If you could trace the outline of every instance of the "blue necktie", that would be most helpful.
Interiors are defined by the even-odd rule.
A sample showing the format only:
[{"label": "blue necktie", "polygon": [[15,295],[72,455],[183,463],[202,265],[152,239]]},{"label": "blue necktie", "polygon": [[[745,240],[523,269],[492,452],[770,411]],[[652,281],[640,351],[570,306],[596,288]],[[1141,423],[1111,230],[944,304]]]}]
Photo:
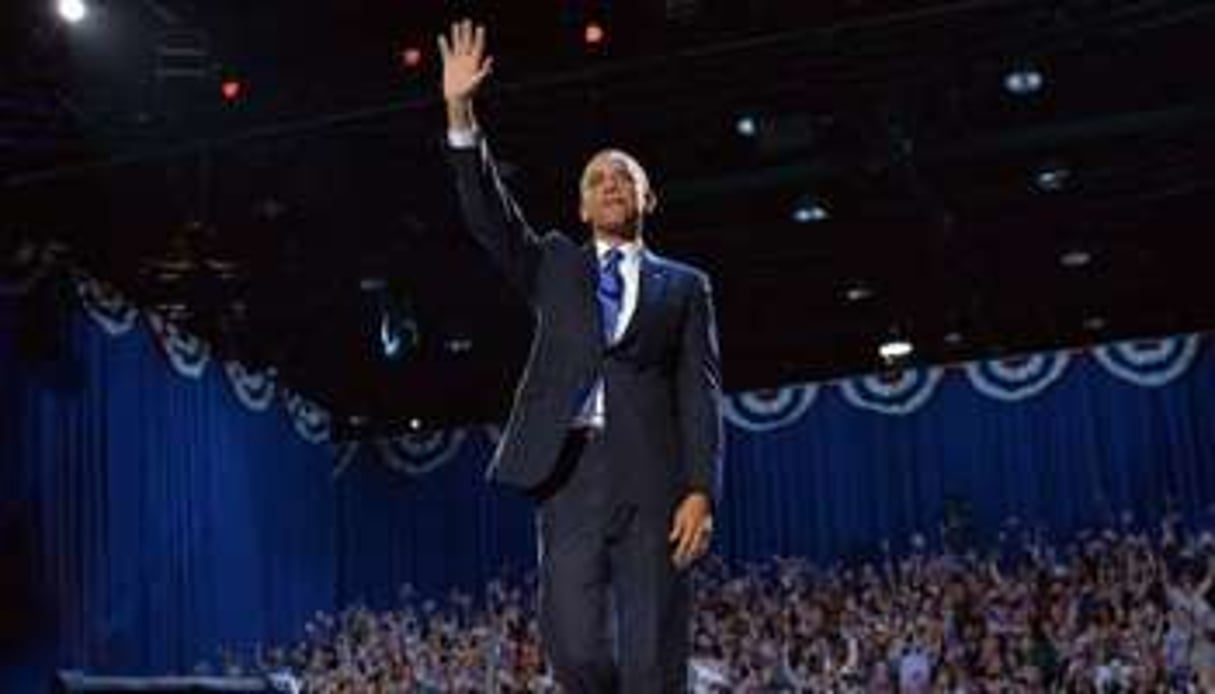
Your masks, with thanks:
[{"label": "blue necktie", "polygon": [[[599,263],[599,274],[596,292],[602,320],[604,344],[610,344],[614,337],[623,301],[623,280],[620,265],[624,254],[618,249],[613,248],[603,255]],[[603,386],[602,378],[598,378],[584,391],[578,395],[578,419],[585,423],[591,423],[600,414],[596,412],[597,392]]]},{"label": "blue necktie", "polygon": [[600,266],[597,293],[602,319],[605,342],[610,344],[613,340],[623,302],[624,284],[620,266],[623,256],[622,250],[614,248],[606,253]]}]

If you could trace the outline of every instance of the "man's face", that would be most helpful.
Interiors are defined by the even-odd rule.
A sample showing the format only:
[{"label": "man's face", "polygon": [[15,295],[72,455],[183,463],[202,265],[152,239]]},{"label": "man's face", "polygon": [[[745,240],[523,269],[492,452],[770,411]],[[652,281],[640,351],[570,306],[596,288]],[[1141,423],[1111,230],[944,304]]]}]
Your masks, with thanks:
[{"label": "man's face", "polygon": [[639,233],[641,217],[651,208],[651,197],[645,172],[631,156],[617,150],[607,150],[594,155],[584,170],[581,182],[581,196],[580,217],[596,232],[631,239]]}]

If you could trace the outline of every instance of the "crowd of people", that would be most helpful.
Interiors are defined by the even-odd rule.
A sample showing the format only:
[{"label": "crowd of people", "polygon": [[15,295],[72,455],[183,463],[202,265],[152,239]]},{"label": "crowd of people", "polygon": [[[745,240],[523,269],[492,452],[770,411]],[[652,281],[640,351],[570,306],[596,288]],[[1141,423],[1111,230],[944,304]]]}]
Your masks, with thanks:
[{"label": "crowd of people", "polygon": [[[699,691],[882,692],[1215,692],[1215,615],[1209,598],[1215,579],[1215,536],[1182,531],[1175,517],[1149,532],[1120,528],[1081,534],[1068,544],[1051,546],[1030,537],[983,552],[930,551],[917,541],[907,553],[852,565],[816,566],[803,559],[778,559],[734,569],[715,557],[702,561],[694,571],[692,686]],[[454,592],[444,603],[425,601],[406,590],[399,608],[382,612],[354,606],[338,615],[316,614],[299,644],[260,653],[253,667],[263,672],[288,672],[305,692],[544,692],[556,689],[542,655],[536,618],[534,576],[492,582],[480,599]]]}]

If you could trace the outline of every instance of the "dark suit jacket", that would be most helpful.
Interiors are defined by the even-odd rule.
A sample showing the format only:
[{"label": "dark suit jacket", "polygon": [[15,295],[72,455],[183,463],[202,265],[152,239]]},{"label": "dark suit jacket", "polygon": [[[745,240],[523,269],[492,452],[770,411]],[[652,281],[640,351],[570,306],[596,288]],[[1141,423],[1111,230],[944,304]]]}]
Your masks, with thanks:
[{"label": "dark suit jacket", "polygon": [[708,278],[703,272],[646,251],[641,261],[637,307],[621,339],[609,347],[604,344],[596,291],[598,269],[593,244],[578,245],[559,232],[537,235],[526,221],[500,177],[485,139],[472,149],[449,149],[459,200],[467,226],[512,283],[527,299],[535,315],[535,330],[528,362],[516,392],[512,411],[490,468],[491,479],[530,491],[550,480],[568,429],[592,383],[600,376],[604,379],[607,440],[631,492],[664,504],[696,489],[716,498],[719,492],[723,442],[720,409],[719,353]]}]

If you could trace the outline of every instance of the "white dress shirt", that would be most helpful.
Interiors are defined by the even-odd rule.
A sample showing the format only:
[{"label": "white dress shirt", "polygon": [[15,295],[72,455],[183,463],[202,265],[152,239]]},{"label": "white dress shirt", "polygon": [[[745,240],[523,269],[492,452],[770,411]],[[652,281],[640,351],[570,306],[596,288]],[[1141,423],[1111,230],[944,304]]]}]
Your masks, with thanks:
[{"label": "white dress shirt", "polygon": [[619,267],[623,280],[623,290],[622,303],[611,342],[614,343],[622,337],[636,309],[638,296],[640,267],[643,248],[641,241],[635,241],[613,244],[600,240],[595,240],[595,247],[600,269],[608,252],[614,248],[618,248],[622,254]]},{"label": "white dress shirt", "polygon": [[[623,292],[622,301],[614,332],[610,340],[611,344],[617,342],[624,334],[636,310],[639,290],[641,260],[644,249],[641,241],[633,241],[614,245],[601,240],[596,240],[595,244],[598,267],[602,267],[605,255],[614,247],[623,252],[619,267],[623,281]],[[601,428],[606,424],[606,408],[603,379],[599,378],[594,385],[574,422],[575,426],[586,426]]]},{"label": "white dress shirt", "polygon": [[449,129],[447,134],[448,136],[448,142],[451,147],[457,149],[473,149],[478,143],[479,132],[474,129],[465,130]]}]

